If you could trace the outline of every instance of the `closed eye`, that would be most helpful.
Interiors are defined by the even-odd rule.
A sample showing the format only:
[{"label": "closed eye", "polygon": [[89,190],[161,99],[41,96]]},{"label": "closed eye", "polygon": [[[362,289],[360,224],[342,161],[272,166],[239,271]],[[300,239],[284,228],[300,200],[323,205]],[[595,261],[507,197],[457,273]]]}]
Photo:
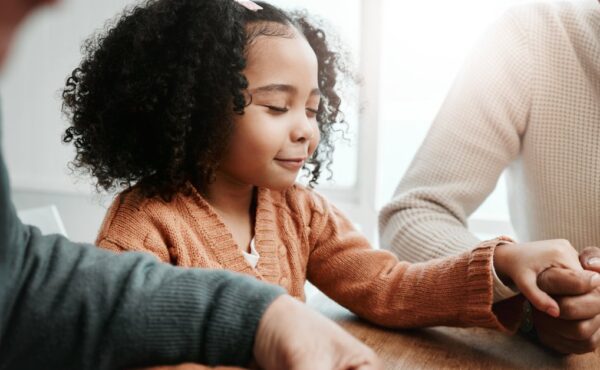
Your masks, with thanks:
[{"label": "closed eye", "polygon": [[288,111],[288,108],[284,107],[273,106],[269,105],[266,105],[264,106],[270,110],[281,113],[284,113]]},{"label": "closed eye", "polygon": [[318,112],[318,110],[309,108],[306,108],[307,114],[307,115],[309,118],[313,118],[317,116]]}]

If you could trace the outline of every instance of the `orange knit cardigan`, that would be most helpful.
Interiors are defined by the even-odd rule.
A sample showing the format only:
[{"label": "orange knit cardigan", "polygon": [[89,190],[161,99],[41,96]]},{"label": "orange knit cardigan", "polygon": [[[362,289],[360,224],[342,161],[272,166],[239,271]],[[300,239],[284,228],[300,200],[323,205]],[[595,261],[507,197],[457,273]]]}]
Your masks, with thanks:
[{"label": "orange knit cardigan", "polygon": [[291,296],[304,300],[304,286],[307,279],[328,296],[357,315],[376,324],[394,328],[407,328],[442,325],[449,326],[474,326],[513,331],[518,324],[518,315],[508,315],[511,319],[500,322],[492,309],[492,269],[494,248],[508,239],[500,238],[485,242],[469,252],[453,257],[414,264],[398,261],[396,257],[387,251],[373,249],[368,242],[339,210],[314,191],[296,184],[282,193],[259,187],[255,223],[255,244],[260,257],[256,269],[249,265],[225,224],[203,197],[189,184],[189,195],[180,192],[168,203],[157,197],[145,198],[134,188],[117,196],[105,217],[96,242],[100,247],[115,251],[140,251],[152,253],[162,261],[178,266],[226,269],[253,276],[258,279],[285,287]]}]

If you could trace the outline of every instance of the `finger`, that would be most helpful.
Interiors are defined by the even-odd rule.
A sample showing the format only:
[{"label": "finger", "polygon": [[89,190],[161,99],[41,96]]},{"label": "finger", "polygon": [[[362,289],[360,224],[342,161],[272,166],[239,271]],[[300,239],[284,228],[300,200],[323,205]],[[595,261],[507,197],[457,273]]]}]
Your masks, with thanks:
[{"label": "finger", "polygon": [[353,369],[360,370],[383,370],[383,366],[379,358],[374,355],[373,354],[373,358],[370,360],[353,368]]},{"label": "finger", "polygon": [[566,339],[560,340],[562,349],[566,352],[562,353],[578,354],[582,354],[587,353],[594,352],[598,347],[600,336],[597,332],[593,337],[587,340],[581,340],[581,341]]},{"label": "finger", "polygon": [[600,272],[600,248],[596,247],[587,247],[580,253],[579,257],[581,265],[584,269],[593,271]]},{"label": "finger", "polygon": [[360,370],[383,370],[383,365],[380,359],[373,353],[371,358],[369,362],[357,368]]},{"label": "finger", "polygon": [[338,359],[338,364],[334,369],[347,370],[378,370],[382,369],[380,364],[379,359],[375,353],[369,348],[369,349],[357,355],[352,359],[344,358],[346,359]]},{"label": "finger", "polygon": [[533,320],[537,333],[538,340],[545,346],[561,354],[567,354],[571,353],[571,346],[567,343],[568,339],[563,338],[555,329],[556,323],[560,319],[552,318],[543,312],[533,309]]},{"label": "finger", "polygon": [[547,325],[551,325],[551,330],[555,332],[555,334],[567,339],[579,341],[588,340],[600,329],[600,315],[586,320],[572,320],[552,319],[555,321],[546,321]]},{"label": "finger", "polygon": [[378,370],[383,369],[375,364],[364,364],[353,368],[353,370]]},{"label": "finger", "polygon": [[595,288],[600,286],[600,274],[592,271],[576,271],[569,269],[554,267],[545,270],[537,276],[537,284],[540,289],[549,294],[556,295],[579,295],[587,293]]},{"label": "finger", "polygon": [[545,346],[561,354],[571,354],[571,346],[567,343],[565,343],[565,340],[558,337],[552,336],[538,336],[539,341]]},{"label": "finger", "polygon": [[578,320],[589,319],[600,314],[600,289],[598,288],[587,294],[576,296],[564,296],[556,298],[561,314],[561,318],[568,320]]},{"label": "finger", "polygon": [[574,354],[580,354],[584,353],[589,352],[582,349],[580,344],[576,341],[554,337],[543,338],[545,339],[540,338],[540,342],[546,346],[561,354],[565,355]]},{"label": "finger", "polygon": [[522,293],[530,302],[534,307],[543,312],[544,312],[553,317],[558,317],[560,313],[558,303],[546,293],[538,288],[537,283],[537,277],[534,272],[528,273],[520,280],[515,282]]},{"label": "finger", "polygon": [[287,368],[291,370],[301,370],[309,368],[311,369],[320,370],[329,370],[333,368],[334,368],[331,364],[327,365],[323,363],[322,362],[309,364],[309,363],[310,362],[306,361],[301,364],[293,364]]},{"label": "finger", "polygon": [[553,318],[534,309],[533,314],[533,321],[537,331],[539,340],[547,346],[561,353],[583,353],[590,352],[596,349],[600,342],[600,330],[598,330],[600,317],[585,321],[571,321]]}]

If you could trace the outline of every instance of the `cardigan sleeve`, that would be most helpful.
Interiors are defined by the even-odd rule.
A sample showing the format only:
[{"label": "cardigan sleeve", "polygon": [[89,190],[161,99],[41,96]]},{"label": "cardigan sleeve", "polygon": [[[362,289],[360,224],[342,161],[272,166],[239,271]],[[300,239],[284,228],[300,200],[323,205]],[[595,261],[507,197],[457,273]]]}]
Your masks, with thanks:
[{"label": "cardigan sleeve", "polygon": [[473,250],[456,256],[419,263],[401,262],[389,251],[371,249],[369,243],[335,207],[313,192],[313,209],[310,219],[310,230],[309,241],[311,248],[307,271],[307,278],[324,293],[359,316],[377,324],[389,327],[408,328],[431,326],[476,326],[511,331],[516,329],[518,318],[513,316],[501,324],[492,310],[492,266],[495,247],[507,241],[501,238],[481,243]]},{"label": "cardigan sleeve", "polygon": [[[531,59],[527,35],[513,10],[497,22],[464,65],[433,123],[427,136],[397,188],[391,201],[381,210],[379,220],[380,240],[382,248],[390,250],[403,260],[418,262],[461,253],[478,245],[479,239],[467,229],[467,219],[483,202],[493,190],[501,174],[518,156],[521,149],[521,139],[526,129],[529,118],[531,99]],[[495,283],[497,299],[507,298],[514,294],[496,279]]]}]

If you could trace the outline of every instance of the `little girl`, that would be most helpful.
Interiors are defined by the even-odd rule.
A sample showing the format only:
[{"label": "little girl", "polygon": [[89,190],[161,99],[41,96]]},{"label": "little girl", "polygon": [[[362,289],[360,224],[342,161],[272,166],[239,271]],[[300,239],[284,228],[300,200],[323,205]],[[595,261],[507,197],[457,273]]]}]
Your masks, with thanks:
[{"label": "little girl", "polygon": [[304,286],[307,279],[334,300],[366,320],[388,327],[401,328],[441,325],[486,327],[514,331],[522,312],[492,312],[492,279],[494,273],[519,288],[535,307],[557,317],[559,305],[536,286],[537,275],[551,266],[581,269],[576,252],[559,244],[552,248],[531,246],[525,252],[505,237],[483,242],[470,252],[455,257],[416,264],[401,262],[386,251],[374,250],[340,211],[312,189],[294,183],[300,170],[306,169],[312,186],[330,162],[332,150],[331,134],[341,117],[338,87],[347,71],[337,50],[332,46],[323,30],[315,26],[304,13],[287,13],[267,3],[229,0],[154,0],[128,11],[105,33],[88,42],[86,57],[68,80],[64,94],[65,109],[72,119],[63,141],[74,143],[77,153],[74,164],[91,172],[101,189],[126,188],[115,199],[98,234],[97,245],[115,251],[146,251],[165,262],[186,267],[228,269],[285,287],[291,295],[304,300]]}]

